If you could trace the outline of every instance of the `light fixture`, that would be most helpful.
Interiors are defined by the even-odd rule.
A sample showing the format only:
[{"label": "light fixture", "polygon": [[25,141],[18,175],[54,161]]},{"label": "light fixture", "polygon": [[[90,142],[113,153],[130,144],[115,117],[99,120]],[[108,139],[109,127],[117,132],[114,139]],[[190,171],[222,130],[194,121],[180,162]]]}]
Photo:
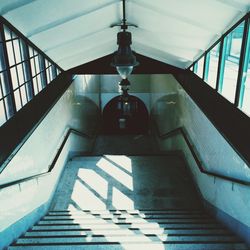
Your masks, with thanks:
[{"label": "light fixture", "polygon": [[132,37],[131,33],[126,31],[129,25],[130,26],[138,27],[135,25],[126,23],[125,10],[125,0],[123,0],[123,15],[122,24],[117,24],[110,27],[119,26],[121,26],[122,31],[117,34],[117,40],[118,48],[117,52],[114,53],[113,61],[112,61],[111,65],[115,67],[117,71],[122,78],[122,79],[126,79],[132,72],[133,71],[133,67],[138,65],[139,64],[136,60],[136,58],[131,49],[130,46],[132,43]]}]

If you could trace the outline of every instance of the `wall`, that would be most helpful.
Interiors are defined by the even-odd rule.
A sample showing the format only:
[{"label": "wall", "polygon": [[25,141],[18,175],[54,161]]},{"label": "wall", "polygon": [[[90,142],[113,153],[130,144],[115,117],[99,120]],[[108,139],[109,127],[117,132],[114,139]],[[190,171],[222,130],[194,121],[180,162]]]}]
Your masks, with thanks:
[{"label": "wall", "polygon": [[[129,90],[129,94],[133,95],[141,99],[144,103],[149,111],[150,111],[150,75],[130,75],[128,79],[129,80],[131,84]],[[102,110],[109,101],[122,93],[119,90],[119,82],[121,81],[121,77],[118,75],[101,75],[100,78],[101,100],[101,106]]]},{"label": "wall", "polygon": [[[91,135],[95,133],[100,119],[100,112],[97,103],[96,95],[92,93],[99,84],[98,76],[95,82],[95,76],[90,76],[89,78],[93,82],[92,87],[86,87],[86,82],[84,77],[77,77],[59,100],[41,122],[9,164],[5,169],[0,176],[1,183],[5,183],[17,179],[46,171],[51,163],[67,131],[70,127]],[[91,146],[92,140],[75,135],[71,135],[64,147],[54,169],[51,174],[3,189],[0,192],[0,199],[1,203],[0,210],[0,249],[9,244],[13,239],[17,237],[42,216],[47,210],[57,182],[70,152],[85,151],[89,151]]]},{"label": "wall", "polygon": [[[203,165],[209,170],[250,181],[250,170],[245,163],[237,154],[222,136],[178,83],[172,75],[151,75],[151,91],[152,93],[151,100],[153,104],[152,111],[152,119],[158,124],[160,132],[163,134],[182,125],[187,132]],[[215,212],[217,217],[229,226],[246,240],[250,243],[250,198],[250,188],[240,184],[236,184],[216,178],[210,177],[201,173],[198,169],[183,139],[179,135],[167,140],[159,140],[159,144],[162,150],[176,149],[183,151],[194,178],[201,193],[209,208]]]}]

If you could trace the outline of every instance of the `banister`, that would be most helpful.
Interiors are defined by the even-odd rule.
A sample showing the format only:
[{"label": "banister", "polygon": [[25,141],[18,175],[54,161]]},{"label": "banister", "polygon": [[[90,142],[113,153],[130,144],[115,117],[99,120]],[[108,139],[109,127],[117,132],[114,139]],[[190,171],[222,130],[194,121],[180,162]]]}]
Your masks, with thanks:
[{"label": "banister", "polygon": [[42,173],[38,174],[12,181],[8,182],[9,183],[0,184],[0,190],[4,188],[18,184],[20,184],[27,181],[45,176],[49,174],[53,170],[60,155],[63,149],[63,148],[67,141],[71,133],[73,133],[85,138],[91,139],[92,137],[92,136],[72,128],[69,128],[67,131],[66,135],[65,135],[63,140],[55,156],[52,161],[52,162],[47,171]]},{"label": "banister", "polygon": [[[157,136],[161,139],[167,139],[174,136],[178,134],[181,134],[185,141],[196,163],[200,171],[201,172],[207,175],[215,177],[236,183],[248,186],[250,186],[250,181],[247,181],[232,177],[231,177],[208,170],[204,167],[199,159],[199,158],[193,147],[191,142],[187,135],[187,134],[183,128],[184,127],[179,127],[168,132],[163,134],[160,134],[158,127],[159,126],[156,126]],[[248,166],[250,168],[249,164],[247,163],[246,163]]]}]

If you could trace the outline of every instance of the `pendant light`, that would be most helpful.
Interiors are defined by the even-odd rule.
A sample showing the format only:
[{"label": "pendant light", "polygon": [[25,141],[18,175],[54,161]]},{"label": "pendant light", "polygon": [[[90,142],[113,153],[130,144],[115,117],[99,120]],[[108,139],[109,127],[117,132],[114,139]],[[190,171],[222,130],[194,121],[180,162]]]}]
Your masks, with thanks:
[{"label": "pendant light", "polygon": [[127,79],[128,75],[132,73],[134,67],[140,64],[136,61],[136,58],[131,49],[130,46],[132,43],[132,36],[130,32],[126,31],[128,27],[129,26],[133,26],[137,27],[136,25],[128,24],[126,22],[125,4],[125,0],[123,0],[123,15],[122,24],[120,25],[113,25],[116,26],[121,26],[122,31],[117,34],[117,39],[118,49],[114,54],[114,56],[111,65],[112,66],[116,67],[117,72],[118,72],[122,79]]}]

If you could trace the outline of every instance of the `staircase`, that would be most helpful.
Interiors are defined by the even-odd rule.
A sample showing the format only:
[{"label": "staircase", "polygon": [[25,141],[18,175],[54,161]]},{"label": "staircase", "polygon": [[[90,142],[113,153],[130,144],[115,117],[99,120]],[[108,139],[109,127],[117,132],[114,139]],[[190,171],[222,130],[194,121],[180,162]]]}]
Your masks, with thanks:
[{"label": "staircase", "polygon": [[187,249],[192,250],[200,249],[215,250],[248,249],[244,243],[204,211],[198,195],[183,160],[178,155],[170,155],[146,156],[136,156],[112,155],[76,157],[66,165],[65,170],[61,178],[49,211],[44,217],[13,243],[8,249],[12,250],[23,249],[44,249],[57,250],[61,249],[112,250],[120,249],[139,250]]},{"label": "staircase", "polygon": [[163,210],[102,210],[96,211],[92,210],[72,211],[68,210],[60,211],[51,211],[11,246],[9,250],[26,249],[87,249],[91,250],[102,249],[153,249],[165,249],[169,250],[176,249],[193,249],[205,249],[209,250],[216,249],[224,250],[235,249],[248,249],[237,237],[233,235],[216,221],[201,210],[165,209]]}]

